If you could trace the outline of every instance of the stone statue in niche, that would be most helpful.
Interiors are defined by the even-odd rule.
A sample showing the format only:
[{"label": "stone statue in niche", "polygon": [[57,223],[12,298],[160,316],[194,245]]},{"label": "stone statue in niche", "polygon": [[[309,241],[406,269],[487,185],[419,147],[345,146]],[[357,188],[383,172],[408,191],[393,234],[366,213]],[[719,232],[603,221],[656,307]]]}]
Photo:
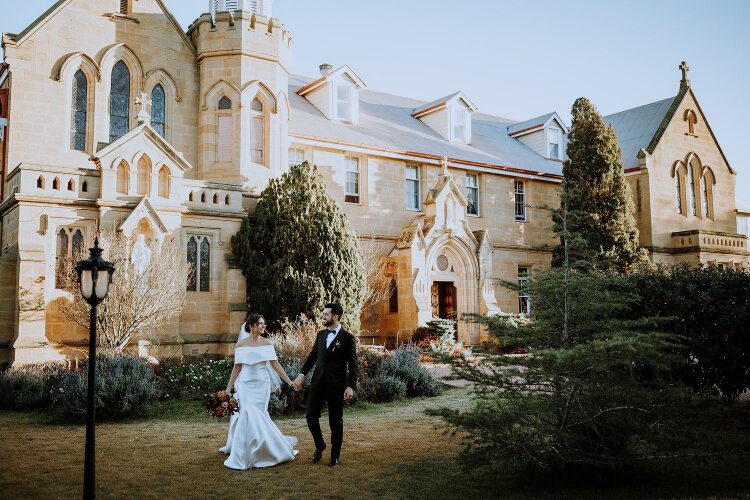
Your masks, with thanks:
[{"label": "stone statue in niche", "polygon": [[138,275],[143,275],[149,265],[151,257],[151,251],[145,243],[145,238],[143,234],[139,234],[131,254],[131,262],[134,266]]}]

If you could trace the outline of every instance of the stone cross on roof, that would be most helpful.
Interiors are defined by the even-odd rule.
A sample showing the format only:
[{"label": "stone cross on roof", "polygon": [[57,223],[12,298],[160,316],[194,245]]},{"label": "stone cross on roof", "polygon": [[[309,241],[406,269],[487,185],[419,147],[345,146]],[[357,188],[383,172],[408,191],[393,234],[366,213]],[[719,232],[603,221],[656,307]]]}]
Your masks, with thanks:
[{"label": "stone cross on roof", "polygon": [[444,155],[441,159],[441,163],[442,169],[441,175],[445,176],[449,176],[448,168],[449,164],[448,157]]},{"label": "stone cross on roof", "polygon": [[684,84],[688,86],[691,84],[687,78],[687,72],[689,71],[689,67],[686,61],[682,61],[680,65],[679,66],[680,71],[681,69],[682,75],[681,84]]},{"label": "stone cross on roof", "polygon": [[146,110],[146,107],[152,105],[152,100],[148,99],[148,95],[144,91],[135,100],[135,104],[141,107],[137,116],[137,120],[139,124],[150,123],[150,116]]}]

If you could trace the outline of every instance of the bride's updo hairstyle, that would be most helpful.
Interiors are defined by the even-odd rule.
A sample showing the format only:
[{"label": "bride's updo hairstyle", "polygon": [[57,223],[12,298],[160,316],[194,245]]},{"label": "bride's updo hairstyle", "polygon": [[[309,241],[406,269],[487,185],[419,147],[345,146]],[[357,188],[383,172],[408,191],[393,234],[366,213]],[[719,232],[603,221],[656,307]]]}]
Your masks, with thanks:
[{"label": "bride's updo hairstyle", "polygon": [[246,320],[245,326],[245,330],[249,333],[250,331],[250,327],[256,325],[262,320],[266,321],[265,320],[265,319],[262,315],[254,313],[250,313],[252,314],[249,314]]}]

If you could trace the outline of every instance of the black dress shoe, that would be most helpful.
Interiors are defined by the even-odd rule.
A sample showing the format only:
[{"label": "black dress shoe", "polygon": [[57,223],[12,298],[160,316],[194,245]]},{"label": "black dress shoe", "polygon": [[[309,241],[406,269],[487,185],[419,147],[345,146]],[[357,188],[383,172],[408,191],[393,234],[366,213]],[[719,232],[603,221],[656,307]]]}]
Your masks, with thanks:
[{"label": "black dress shoe", "polygon": [[335,459],[331,459],[331,461],[329,465],[330,467],[335,468],[339,467],[341,464],[339,459],[337,458]]},{"label": "black dress shoe", "polygon": [[325,446],[321,448],[315,450],[313,455],[312,462],[315,463],[319,462],[322,458],[323,451],[325,450]]}]

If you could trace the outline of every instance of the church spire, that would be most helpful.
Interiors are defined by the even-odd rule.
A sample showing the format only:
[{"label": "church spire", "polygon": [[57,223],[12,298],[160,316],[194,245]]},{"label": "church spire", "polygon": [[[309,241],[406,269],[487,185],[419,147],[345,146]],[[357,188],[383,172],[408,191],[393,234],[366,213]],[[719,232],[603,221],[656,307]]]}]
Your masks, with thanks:
[{"label": "church spire", "polygon": [[217,12],[224,11],[233,11],[240,10],[252,13],[256,13],[269,18],[272,17],[272,0],[209,0],[209,10],[213,20],[215,18]]},{"label": "church spire", "polygon": [[687,77],[687,72],[689,71],[689,67],[686,61],[682,61],[679,67],[682,73],[682,78],[680,82],[681,87],[690,87],[690,82],[688,78]]}]

